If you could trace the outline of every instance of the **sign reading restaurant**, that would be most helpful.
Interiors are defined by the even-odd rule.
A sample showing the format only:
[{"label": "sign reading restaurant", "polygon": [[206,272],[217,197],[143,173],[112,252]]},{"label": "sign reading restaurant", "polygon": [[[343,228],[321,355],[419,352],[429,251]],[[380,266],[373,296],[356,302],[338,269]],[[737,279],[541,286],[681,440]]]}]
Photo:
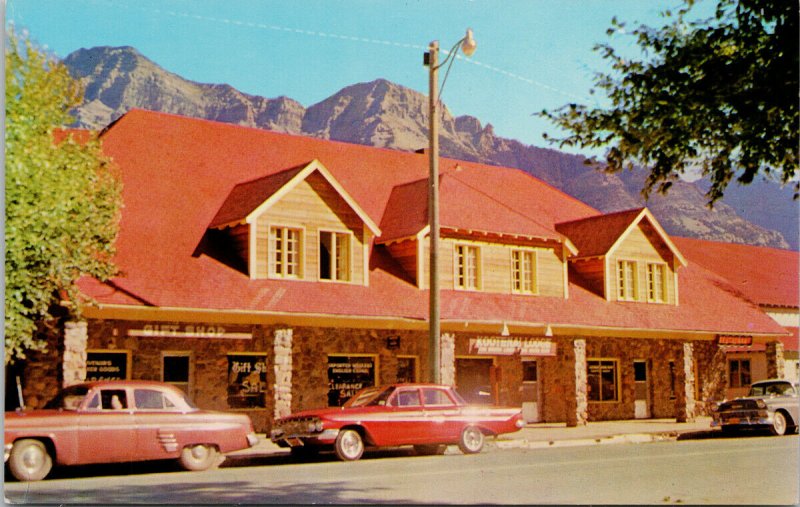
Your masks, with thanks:
[{"label": "sign reading restaurant", "polygon": [[221,326],[210,324],[174,324],[152,323],[150,324],[145,324],[142,329],[131,329],[127,331],[128,336],[139,337],[170,337],[193,338],[216,338],[239,339],[252,339],[252,332],[232,332]]},{"label": "sign reading restaurant", "polygon": [[556,352],[556,344],[551,340],[534,339],[524,338],[501,338],[480,336],[480,337],[470,339],[470,352],[474,354],[483,355],[510,355],[533,356],[555,356]]}]

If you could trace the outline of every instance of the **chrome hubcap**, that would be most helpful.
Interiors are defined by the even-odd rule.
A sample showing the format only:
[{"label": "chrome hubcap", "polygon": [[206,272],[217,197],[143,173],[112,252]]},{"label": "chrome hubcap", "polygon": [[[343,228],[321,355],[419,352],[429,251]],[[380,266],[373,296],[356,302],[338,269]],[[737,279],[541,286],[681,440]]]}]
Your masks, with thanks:
[{"label": "chrome hubcap", "polygon": [[26,469],[33,471],[40,469],[43,465],[44,461],[44,457],[38,449],[34,448],[27,448],[22,457],[22,461]]},{"label": "chrome hubcap", "polygon": [[480,444],[480,438],[477,430],[473,429],[470,429],[465,436],[465,441],[469,448],[474,449]]},{"label": "chrome hubcap", "polygon": [[205,459],[208,455],[208,451],[206,447],[201,445],[196,445],[191,450],[191,454],[193,458],[199,461]]},{"label": "chrome hubcap", "polygon": [[342,439],[342,448],[345,453],[349,456],[355,456],[360,452],[361,444],[360,440],[356,434],[352,432],[348,432]]}]

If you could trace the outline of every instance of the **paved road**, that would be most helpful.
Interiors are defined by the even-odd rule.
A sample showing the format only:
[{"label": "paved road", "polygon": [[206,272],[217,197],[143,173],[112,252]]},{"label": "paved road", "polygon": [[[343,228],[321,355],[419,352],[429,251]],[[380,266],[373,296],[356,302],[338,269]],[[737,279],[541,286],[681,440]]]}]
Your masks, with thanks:
[{"label": "paved road", "polygon": [[800,438],[792,437],[755,437],[544,449],[488,450],[480,455],[466,456],[454,453],[443,456],[414,457],[402,452],[384,453],[353,463],[342,463],[325,456],[312,462],[299,463],[285,456],[245,460],[228,460],[221,469],[199,473],[177,472],[168,464],[63,469],[54,478],[36,483],[5,483],[6,500],[16,503],[148,503],[223,504],[272,503],[545,503],[728,504],[798,504],[798,467]]}]

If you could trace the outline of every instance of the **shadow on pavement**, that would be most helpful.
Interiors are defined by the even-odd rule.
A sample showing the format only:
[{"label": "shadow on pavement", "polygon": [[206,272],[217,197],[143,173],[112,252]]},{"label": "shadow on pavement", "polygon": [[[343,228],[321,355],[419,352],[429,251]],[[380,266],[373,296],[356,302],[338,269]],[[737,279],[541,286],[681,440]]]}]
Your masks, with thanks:
[{"label": "shadow on pavement", "polygon": [[723,438],[727,439],[734,438],[755,438],[772,437],[773,435],[767,430],[751,430],[729,431],[724,431],[717,429],[713,430],[706,430],[682,433],[677,436],[677,440],[690,440],[713,439]]}]

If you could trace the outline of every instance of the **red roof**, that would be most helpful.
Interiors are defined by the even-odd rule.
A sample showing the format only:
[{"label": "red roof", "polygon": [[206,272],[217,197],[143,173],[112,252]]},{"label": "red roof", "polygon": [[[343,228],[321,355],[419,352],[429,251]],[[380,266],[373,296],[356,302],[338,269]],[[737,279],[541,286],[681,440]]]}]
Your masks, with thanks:
[{"label": "red roof", "polygon": [[611,248],[645,208],[638,208],[603,215],[595,216],[568,222],[563,222],[556,224],[556,229],[570,239],[578,250],[578,257],[590,257],[606,255]]},{"label": "red roof", "polygon": [[797,251],[686,238],[676,237],[672,240],[692,264],[696,263],[725,278],[737,289],[748,298],[759,305],[797,308],[800,304],[799,269],[800,256]]},{"label": "red roof", "polygon": [[[102,304],[303,314],[409,318],[422,321],[427,318],[428,293],[413,286],[384,248],[373,247],[368,286],[274,280],[251,280],[249,276],[198,251],[209,225],[220,221],[221,209],[235,218],[244,212],[228,201],[235,188],[245,182],[270,187],[278,174],[317,158],[374,222],[379,223],[394,191],[401,185],[414,184],[427,177],[428,161],[424,155],[302,137],[135,109],[110,126],[102,136],[104,151],[115,159],[122,175],[124,204],[116,260],[122,274],[109,285],[84,279],[80,287]],[[752,304],[739,298],[723,279],[695,265],[680,270],[680,306],[610,302],[571,283],[569,299],[442,290],[442,320],[547,323],[594,327],[697,331],[732,334],[780,334],[784,330]],[[505,211],[496,214],[496,229],[531,227],[526,217],[535,217],[536,226],[558,238],[554,224],[598,215],[597,211],[520,170],[442,159],[442,173],[452,174],[458,164],[461,168],[444,188],[505,204]],[[491,217],[472,217],[479,224],[489,224]]]}]

